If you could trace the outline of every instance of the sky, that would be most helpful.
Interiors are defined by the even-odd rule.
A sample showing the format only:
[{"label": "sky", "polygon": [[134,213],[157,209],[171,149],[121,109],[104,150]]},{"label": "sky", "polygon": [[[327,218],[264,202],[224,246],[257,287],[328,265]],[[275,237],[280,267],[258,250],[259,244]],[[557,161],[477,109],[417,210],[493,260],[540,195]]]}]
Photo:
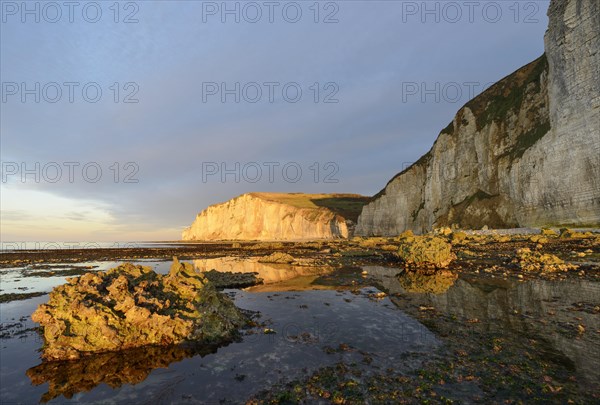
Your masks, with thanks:
[{"label": "sky", "polygon": [[202,209],[249,191],[378,193],[389,179],[426,153],[460,107],[486,87],[542,55],[548,1],[370,1],[223,2],[179,1],[14,2],[1,0],[0,72],[3,96],[0,105],[0,241],[129,241],[176,240]]}]

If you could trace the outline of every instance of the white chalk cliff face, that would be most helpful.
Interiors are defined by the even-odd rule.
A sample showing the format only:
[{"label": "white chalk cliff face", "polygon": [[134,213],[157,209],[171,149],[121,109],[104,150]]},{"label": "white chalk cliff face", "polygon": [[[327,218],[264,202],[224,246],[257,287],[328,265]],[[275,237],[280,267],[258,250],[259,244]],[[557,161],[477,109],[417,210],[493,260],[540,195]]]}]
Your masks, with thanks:
[{"label": "white chalk cliff face", "polygon": [[[210,206],[198,214],[192,225],[183,231],[182,240],[303,240],[347,238],[351,233],[358,214],[366,198],[358,195],[324,195],[269,193],[248,193],[223,203]],[[354,217],[341,215],[327,206],[331,200],[350,202],[355,208]],[[315,205],[311,201],[322,202],[323,206]]]},{"label": "white chalk cliff face", "polygon": [[409,229],[420,233],[435,227],[456,224],[464,228],[534,226],[600,226],[600,55],[600,3],[596,0],[552,0],[549,9],[549,27],[545,39],[545,55],[508,76],[465,105],[457,114],[451,124],[441,132],[431,150],[416,163],[395,177],[362,210],[356,229],[357,235],[394,235]]}]

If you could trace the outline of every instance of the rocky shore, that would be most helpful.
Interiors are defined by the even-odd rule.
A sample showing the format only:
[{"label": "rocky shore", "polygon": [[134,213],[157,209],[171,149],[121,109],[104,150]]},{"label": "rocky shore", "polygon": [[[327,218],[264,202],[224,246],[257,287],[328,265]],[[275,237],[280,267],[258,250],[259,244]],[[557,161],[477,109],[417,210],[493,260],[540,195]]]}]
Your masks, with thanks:
[{"label": "rocky shore", "polygon": [[[0,338],[9,340],[44,333],[43,363],[26,371],[34,384],[51,383],[44,400],[94,389],[101,381],[117,388],[123,384],[138,384],[150,374],[149,368],[163,367],[186,358],[213,353],[239,326],[237,311],[217,289],[230,288],[225,294],[233,297],[241,291],[267,303],[278,299],[284,311],[295,309],[311,315],[317,306],[329,309],[330,299],[299,306],[294,300],[319,290],[329,290],[350,315],[355,309],[355,296],[386,307],[397,307],[427,327],[445,344],[441,350],[432,352],[417,373],[404,374],[401,367],[385,372],[371,365],[377,355],[345,343],[343,332],[338,345],[328,339],[320,342],[310,331],[294,329],[294,337],[281,336],[282,330],[257,314],[249,329],[242,329],[242,340],[258,335],[322,346],[323,356],[339,356],[341,362],[283,386],[275,385],[253,397],[256,403],[287,403],[284,399],[341,403],[396,402],[409,396],[429,402],[449,398],[468,401],[519,398],[544,402],[593,399],[595,372],[582,353],[596,353],[600,342],[598,319],[600,305],[594,292],[600,283],[600,233],[565,229],[533,229],[513,231],[475,231],[441,228],[425,235],[404,234],[394,237],[376,237],[304,242],[249,242],[213,243],[121,251],[109,256],[106,251],[82,250],[69,263],[59,264],[70,251],[47,255],[53,263],[38,262],[36,252],[12,252],[11,256],[18,264],[5,261],[6,272],[20,267],[22,280],[39,280],[46,273],[76,276],[47,297],[32,298],[24,291],[22,299],[44,303],[32,317],[45,327],[38,328],[24,317],[1,325]],[[152,255],[168,269],[172,252],[193,262],[193,268],[177,262],[173,271],[159,275],[137,264],[123,264],[109,271],[98,271],[88,260],[98,257],[142,263]],[[202,330],[202,324],[182,314],[207,312],[200,302],[210,302],[210,313],[233,322],[208,322],[213,339],[189,341],[189,332]],[[185,295],[195,289],[201,301],[188,300],[195,309],[175,300],[164,300],[164,294]],[[565,368],[546,347],[550,344],[577,365]],[[185,327],[182,333],[165,333],[164,326],[174,323]],[[123,315],[98,322],[92,320],[105,311]],[[118,344],[103,341],[97,351],[98,336],[113,336]],[[149,338],[160,334],[168,339],[157,343]],[[342,361],[348,356],[360,356],[361,362]],[[18,293],[8,296],[5,305],[18,298]],[[152,322],[155,316],[169,321]],[[75,357],[67,363],[55,360]],[[120,365],[130,370],[121,374]],[[97,333],[105,328],[112,333]],[[79,344],[78,350],[67,349]]]},{"label": "rocky shore", "polygon": [[[112,261],[133,262],[143,260],[170,260],[174,255],[181,259],[203,263],[225,257],[237,258],[245,265],[255,262],[244,274],[235,274],[235,262],[227,263],[223,273],[219,268],[206,268],[205,276],[219,288],[238,288],[261,284],[262,280],[251,270],[261,263],[272,262],[273,266],[290,264],[310,271],[306,274],[315,273],[318,268],[336,269],[350,266],[387,265],[403,265],[409,270],[428,272],[443,268],[454,272],[479,273],[502,278],[516,277],[527,279],[539,277],[561,279],[573,277],[586,278],[597,278],[600,258],[600,233],[587,231],[534,229],[493,231],[465,231],[442,228],[429,235],[417,236],[407,233],[394,237],[356,237],[349,240],[332,240],[305,242],[250,242],[175,244],[171,247],[128,249],[93,249],[41,251],[16,251],[0,255],[0,268],[21,268],[21,277],[41,277],[67,275],[72,276],[83,275],[90,270],[89,266],[82,266],[77,263]],[[0,302],[6,302],[38,296],[44,292],[0,293]],[[224,265],[217,261],[216,267]],[[303,272],[293,271],[297,276]]]}]

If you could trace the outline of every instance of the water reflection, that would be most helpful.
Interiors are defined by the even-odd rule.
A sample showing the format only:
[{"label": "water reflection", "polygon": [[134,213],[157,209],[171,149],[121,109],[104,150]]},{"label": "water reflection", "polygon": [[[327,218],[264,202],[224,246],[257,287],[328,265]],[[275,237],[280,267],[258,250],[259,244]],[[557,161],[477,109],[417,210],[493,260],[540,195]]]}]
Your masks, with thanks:
[{"label": "water reflection", "polygon": [[[263,334],[261,328],[246,331],[241,341],[213,350],[201,351],[179,347],[163,348],[142,348],[122,353],[107,353],[70,362],[48,362],[29,369],[27,373],[34,385],[49,383],[48,392],[33,388],[13,389],[4,393],[7,399],[21,403],[32,403],[38,400],[49,401],[62,395],[61,403],[82,402],[107,403],[243,403],[252,395],[275,384],[307,376],[319,368],[342,362],[361,364],[368,355],[371,366],[380,371],[390,367],[408,372],[419,367],[440,344],[434,335],[418,322],[394,308],[389,299],[375,300],[368,297],[377,290],[371,288],[357,291],[317,291],[266,293],[235,292],[235,303],[242,308],[261,313],[264,326],[274,330],[275,334]],[[11,365],[13,370],[23,364],[23,356],[38,356],[33,350],[26,351],[20,350]],[[27,386],[15,381],[19,387]]]},{"label": "water reflection", "polygon": [[[404,273],[400,270],[376,266],[366,266],[365,269],[376,285],[391,294],[398,294],[417,306],[432,307],[438,312],[464,320],[477,320],[467,326],[479,331],[495,333],[517,340],[534,339],[539,342],[544,342],[547,357],[563,363],[569,368],[574,368],[579,381],[589,386],[597,386],[600,379],[600,369],[597,364],[600,357],[600,315],[598,311],[600,304],[600,283],[582,279],[555,281],[541,279],[521,282],[513,279],[488,278],[475,275],[462,275],[458,278],[452,275],[426,276]],[[392,302],[402,306],[400,298],[392,297]],[[584,326],[585,332],[578,331],[579,325]]]},{"label": "water reflection", "polygon": [[[341,361],[362,363],[362,351],[369,352],[380,371],[390,367],[402,370],[414,369],[441,344],[426,327],[393,307],[434,307],[437,312],[464,320],[479,320],[463,326],[522,342],[532,339],[545,343],[548,357],[567,360],[582,385],[592,386],[600,381],[600,368],[596,366],[600,355],[600,317],[595,307],[600,305],[600,283],[584,280],[549,281],[545,280],[520,281],[440,273],[432,276],[404,273],[402,269],[374,266],[333,270],[326,267],[284,265],[260,263],[255,259],[220,258],[193,261],[197,269],[239,272],[256,272],[266,283],[259,287],[267,290],[336,289],[355,280],[363,280],[361,286],[374,285],[390,294],[390,298],[375,301],[359,291],[304,291],[300,293],[258,293],[247,291],[236,291],[235,301],[237,306],[262,313],[262,320],[277,333],[246,335],[242,342],[222,347],[214,354],[215,348],[143,348],[126,353],[109,353],[71,362],[39,364],[38,350],[42,342],[29,339],[25,343],[16,337],[2,340],[0,402],[33,403],[41,399],[47,401],[63,396],[60,402],[141,403],[219,402],[225,397],[227,403],[242,403],[252,394],[282,381],[302,377],[321,367]],[[0,321],[10,323],[31,313],[37,304],[46,301],[47,296],[25,301],[1,304]],[[323,347],[338,348],[342,343],[356,349],[327,355]],[[578,324],[585,325],[585,333],[577,333]],[[28,319],[22,327],[29,328],[34,326]],[[31,381],[36,387],[28,386],[27,375]],[[363,270],[367,271],[367,278],[360,277]]]},{"label": "water reflection", "polygon": [[168,368],[171,363],[178,362],[187,357],[192,357],[197,355],[204,356],[217,351],[217,346],[185,346],[181,345],[168,347],[147,347],[117,352],[97,354],[74,361],[59,361],[43,362],[35,367],[28,369],[26,373],[33,385],[49,384],[48,392],[42,395],[40,402],[47,402],[61,395],[68,399],[72,398],[74,394],[81,392],[88,392],[103,382],[114,390],[125,384],[130,384],[134,385],[144,381],[153,370],[159,368]]},{"label": "water reflection", "polygon": [[334,269],[333,267],[320,265],[308,265],[265,263],[258,262],[259,258],[248,258],[242,259],[234,257],[222,257],[220,258],[198,259],[193,261],[194,267],[203,272],[215,269],[220,272],[256,273],[258,278],[263,279],[263,284],[247,289],[254,292],[279,291],[293,291],[323,289],[331,289],[332,287],[314,284],[314,282],[319,276],[331,273]]},{"label": "water reflection", "polygon": [[413,293],[426,293],[441,294],[447,291],[454,284],[458,277],[458,275],[449,271],[441,271],[430,275],[417,272],[404,272],[397,277],[400,285],[405,291]]}]

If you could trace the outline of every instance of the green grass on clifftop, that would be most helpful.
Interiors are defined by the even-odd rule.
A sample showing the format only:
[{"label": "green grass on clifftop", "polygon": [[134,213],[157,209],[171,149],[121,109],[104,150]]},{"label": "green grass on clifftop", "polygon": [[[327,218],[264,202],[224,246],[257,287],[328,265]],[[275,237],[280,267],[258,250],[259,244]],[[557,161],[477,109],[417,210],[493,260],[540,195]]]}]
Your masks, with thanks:
[{"label": "green grass on clifftop", "polygon": [[266,200],[273,201],[292,206],[297,208],[310,209],[326,208],[343,217],[352,221],[356,221],[362,210],[362,208],[371,198],[355,194],[315,194],[293,193],[251,193],[252,195]]},{"label": "green grass on clifftop", "polygon": [[542,73],[548,70],[548,62],[545,54],[539,58],[506,77],[466,104],[471,110],[476,117],[478,129],[481,129],[493,121],[500,122],[505,120],[510,111],[518,111],[523,103],[527,88],[531,84],[535,84],[535,91],[539,91],[540,87]]}]

